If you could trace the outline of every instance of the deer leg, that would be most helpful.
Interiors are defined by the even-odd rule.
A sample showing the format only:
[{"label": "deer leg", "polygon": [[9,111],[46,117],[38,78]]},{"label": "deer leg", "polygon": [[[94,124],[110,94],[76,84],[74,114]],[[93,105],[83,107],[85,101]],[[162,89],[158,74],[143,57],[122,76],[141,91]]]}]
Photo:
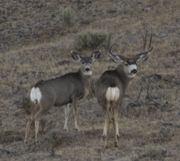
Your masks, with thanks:
[{"label": "deer leg", "polygon": [[78,119],[79,115],[78,114],[77,101],[75,97],[73,100],[74,117],[74,122],[75,128],[78,132],[80,129],[78,125]]},{"label": "deer leg", "polygon": [[39,129],[40,121],[39,120],[35,120],[35,142],[39,141],[38,140]]},{"label": "deer leg", "polygon": [[70,111],[70,104],[67,104],[67,108],[66,106],[64,110],[65,116],[64,128],[67,132],[68,130],[68,122]]},{"label": "deer leg", "polygon": [[104,126],[103,131],[104,145],[105,149],[107,146],[107,139],[108,131],[110,123],[109,109],[109,105],[107,105],[107,107],[105,109],[105,115]]},{"label": "deer leg", "polygon": [[109,124],[109,118],[107,113],[106,111],[104,123],[103,134],[104,137],[107,137],[108,128]]},{"label": "deer leg", "polygon": [[107,145],[107,135],[109,127],[109,118],[106,110],[104,121],[103,135],[104,142],[104,146],[106,149]]},{"label": "deer leg", "polygon": [[43,110],[42,105],[35,115],[34,120],[35,120],[34,124],[35,122],[34,126],[35,124],[35,141],[37,142],[38,141],[38,137],[40,124],[40,119],[43,112]]},{"label": "deer leg", "polygon": [[24,142],[26,143],[29,137],[31,127],[32,121],[32,119],[28,119],[26,126],[25,135]]},{"label": "deer leg", "polygon": [[118,113],[117,106],[113,108],[113,122],[115,135],[114,136],[114,143],[117,148],[118,144],[119,132],[118,116]]},{"label": "deer leg", "polygon": [[36,105],[32,104],[31,105],[31,113],[27,121],[26,126],[25,135],[24,142],[26,143],[28,140],[30,136],[31,128],[31,126],[34,120],[34,111],[36,107]]}]

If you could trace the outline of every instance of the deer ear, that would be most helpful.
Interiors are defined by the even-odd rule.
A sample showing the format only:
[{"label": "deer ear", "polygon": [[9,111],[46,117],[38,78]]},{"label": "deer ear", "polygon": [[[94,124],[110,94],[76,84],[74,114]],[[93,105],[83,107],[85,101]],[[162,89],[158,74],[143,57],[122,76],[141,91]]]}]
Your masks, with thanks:
[{"label": "deer ear", "polygon": [[73,51],[71,51],[71,56],[74,61],[80,62],[81,58],[79,54],[77,52]]},{"label": "deer ear", "polygon": [[96,59],[100,59],[101,55],[101,51],[94,51],[91,56],[92,60],[95,61]]}]

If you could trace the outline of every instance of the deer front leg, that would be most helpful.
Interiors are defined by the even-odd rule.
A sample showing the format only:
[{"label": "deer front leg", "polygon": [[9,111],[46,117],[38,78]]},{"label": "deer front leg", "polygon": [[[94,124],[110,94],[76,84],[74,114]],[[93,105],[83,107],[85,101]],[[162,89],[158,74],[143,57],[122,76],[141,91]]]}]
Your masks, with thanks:
[{"label": "deer front leg", "polygon": [[78,125],[78,117],[79,117],[77,105],[77,99],[75,98],[73,99],[73,103],[74,117],[74,121],[75,129],[78,131],[80,131],[80,129]]},{"label": "deer front leg", "polygon": [[64,110],[65,116],[64,129],[64,130],[68,131],[68,122],[70,111],[70,104],[67,104],[67,108],[66,106]]}]

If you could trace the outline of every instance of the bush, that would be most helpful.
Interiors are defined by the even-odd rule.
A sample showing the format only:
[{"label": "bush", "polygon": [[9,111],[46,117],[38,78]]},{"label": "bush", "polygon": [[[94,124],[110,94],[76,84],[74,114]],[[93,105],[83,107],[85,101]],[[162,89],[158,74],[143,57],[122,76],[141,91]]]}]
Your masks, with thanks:
[{"label": "bush", "polygon": [[104,48],[107,50],[105,51],[109,51],[112,45],[112,34],[110,33],[108,33],[106,39],[106,41],[104,43]]},{"label": "bush", "polygon": [[65,8],[62,13],[63,21],[64,24],[68,27],[70,27],[74,24],[75,20],[75,13],[73,9],[71,8]]},{"label": "bush", "polygon": [[102,45],[104,45],[102,44],[106,41],[107,37],[107,34],[103,32],[93,32],[87,31],[89,32],[84,32],[77,35],[75,39],[74,46],[74,47],[76,50],[89,49],[95,49]]}]

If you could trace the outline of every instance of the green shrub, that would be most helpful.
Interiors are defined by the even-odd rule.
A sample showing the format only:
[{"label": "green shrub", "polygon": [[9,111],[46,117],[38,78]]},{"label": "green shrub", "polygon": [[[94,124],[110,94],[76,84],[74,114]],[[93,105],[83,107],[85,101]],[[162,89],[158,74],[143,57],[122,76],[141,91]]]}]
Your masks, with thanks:
[{"label": "green shrub", "polygon": [[113,34],[109,33],[107,35],[106,41],[104,43],[104,48],[107,50],[105,51],[109,51],[111,47],[112,43],[112,35]]},{"label": "green shrub", "polygon": [[71,8],[65,8],[62,12],[63,22],[67,27],[71,27],[75,22],[75,13],[73,9]]},{"label": "green shrub", "polygon": [[103,32],[87,31],[89,32],[84,32],[77,35],[75,39],[74,46],[74,48],[78,50],[87,49],[94,49],[98,48],[98,47],[103,45],[103,44],[107,38],[107,34]]}]

